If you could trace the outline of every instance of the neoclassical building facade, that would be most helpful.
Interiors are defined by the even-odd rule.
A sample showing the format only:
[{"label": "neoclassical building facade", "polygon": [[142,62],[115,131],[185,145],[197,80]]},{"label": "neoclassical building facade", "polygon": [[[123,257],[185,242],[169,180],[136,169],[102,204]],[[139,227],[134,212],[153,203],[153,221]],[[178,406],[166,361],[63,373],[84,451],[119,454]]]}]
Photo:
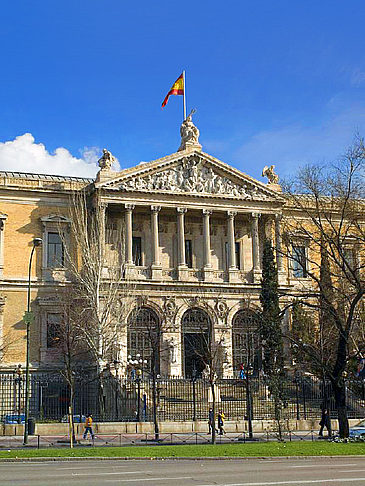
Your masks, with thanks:
[{"label": "neoclassical building facade", "polygon": [[[204,370],[204,339],[208,335],[222,346],[221,374],[231,376],[238,372],[240,364],[248,359],[256,369],[260,367],[260,356],[257,329],[263,244],[266,237],[271,239],[276,252],[280,289],[294,288],[299,284],[311,285],[306,275],[305,242],[296,243],[294,250],[303,256],[301,263],[291,264],[282,257],[281,218],[291,217],[272,165],[263,169],[268,183],[256,180],[202,151],[196,132],[189,131],[190,117],[182,128],[182,141],[179,150],[171,155],[118,172],[113,171],[111,153],[105,150],[99,162],[100,170],[95,180],[80,178],[6,172],[0,172],[0,324],[2,356],[1,368],[12,368],[25,361],[25,328],[23,316],[27,301],[28,263],[33,237],[42,238],[43,244],[35,253],[31,276],[31,301],[35,319],[31,327],[31,364],[34,369],[55,365],[58,358],[53,344],[60,312],[55,294],[58,287],[67,285],[68,276],[63,264],[64,241],[59,236],[60,224],[67,230],[70,224],[69,204],[71,192],[88,188],[89,193],[97,191],[105,212],[105,224],[111,224],[117,233],[123,226],[124,246],[121,250],[124,279],[133,284],[134,300],[139,312],[125,317],[128,325],[120,339],[120,360],[125,368],[128,358],[140,355],[145,359],[151,359],[151,351],[145,337],[146,329],[151,325],[160,329],[161,351],[158,364],[160,374],[189,377]],[[283,325],[290,327],[290,316],[286,315]]]}]

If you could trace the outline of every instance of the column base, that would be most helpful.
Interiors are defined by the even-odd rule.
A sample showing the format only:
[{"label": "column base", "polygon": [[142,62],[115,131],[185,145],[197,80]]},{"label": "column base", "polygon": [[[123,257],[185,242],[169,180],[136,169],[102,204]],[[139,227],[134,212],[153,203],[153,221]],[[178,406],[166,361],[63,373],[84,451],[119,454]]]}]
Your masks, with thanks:
[{"label": "column base", "polygon": [[137,279],[138,275],[138,273],[135,265],[133,264],[125,264],[125,272],[124,274],[126,279],[130,279],[134,280]]},{"label": "column base", "polygon": [[236,283],[240,282],[238,275],[238,269],[236,268],[229,268],[228,273],[228,277],[229,283]]},{"label": "column base", "polygon": [[260,270],[255,270],[254,268],[253,273],[253,283],[261,283],[262,273],[262,271]]},{"label": "column base", "polygon": [[202,277],[203,281],[208,282],[213,282],[214,280],[214,272],[213,268],[209,267],[204,267],[202,270]]},{"label": "column base", "polygon": [[162,266],[158,265],[151,265],[151,279],[154,280],[161,280],[163,279],[162,270]]},{"label": "column base", "polygon": [[282,285],[285,285],[287,282],[287,275],[285,271],[279,271],[278,274],[278,283]]},{"label": "column base", "polygon": [[190,274],[187,265],[179,265],[177,268],[177,280],[182,281],[187,281],[189,280],[189,276]]}]

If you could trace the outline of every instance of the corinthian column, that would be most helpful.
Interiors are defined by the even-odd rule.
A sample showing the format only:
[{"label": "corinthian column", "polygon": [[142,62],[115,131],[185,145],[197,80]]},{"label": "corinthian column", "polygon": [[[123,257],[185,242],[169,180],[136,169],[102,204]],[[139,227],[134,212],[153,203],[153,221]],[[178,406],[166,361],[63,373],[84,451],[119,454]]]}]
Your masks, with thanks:
[{"label": "corinthian column", "polygon": [[259,238],[258,225],[259,213],[252,213],[251,225],[252,247],[253,274],[253,278],[254,282],[259,282],[261,275],[261,269],[259,257]]},{"label": "corinthian column", "polygon": [[131,204],[125,204],[125,226],[126,230],[125,249],[125,263],[128,265],[133,265],[132,244],[132,212],[135,207],[135,205]]},{"label": "corinthian column", "polygon": [[234,223],[234,219],[238,212],[234,211],[227,211],[228,219],[228,236],[229,258],[229,268],[232,269],[237,269],[236,261],[235,248],[235,236]]},{"label": "corinthian column", "polygon": [[162,268],[160,260],[159,238],[158,215],[161,209],[161,206],[151,206],[151,218],[152,240],[152,258],[151,275],[152,279],[158,280],[162,280]]},{"label": "corinthian column", "polygon": [[212,213],[212,210],[204,209],[203,210],[203,229],[204,251],[204,268],[210,268],[212,267],[211,262],[211,257],[210,234],[210,217]]},{"label": "corinthian column", "polygon": [[182,207],[178,207],[177,210],[178,219],[177,217],[178,245],[178,266],[186,266],[185,245],[184,221],[184,216],[187,211],[187,209]]},{"label": "corinthian column", "polygon": [[161,209],[161,206],[151,206],[151,218],[152,240],[152,266],[161,266],[159,251],[159,237],[158,218],[158,214]]}]

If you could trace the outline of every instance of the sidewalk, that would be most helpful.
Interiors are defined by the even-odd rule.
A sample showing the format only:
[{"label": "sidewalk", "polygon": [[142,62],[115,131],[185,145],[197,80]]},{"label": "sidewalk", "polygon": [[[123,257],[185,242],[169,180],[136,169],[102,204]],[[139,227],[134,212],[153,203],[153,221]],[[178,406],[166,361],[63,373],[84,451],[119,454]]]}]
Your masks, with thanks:
[{"label": "sidewalk", "polygon": [[[80,434],[76,436],[76,440],[75,447],[103,447],[114,446],[151,445],[206,444],[211,442],[211,436],[206,433],[160,433],[158,442],[155,439],[155,434],[95,434],[95,439],[88,438],[84,440]],[[40,435],[29,436],[27,448],[69,447],[69,437],[66,435],[54,435],[50,436]],[[318,438],[318,431],[291,431],[283,433],[283,439],[288,442],[293,441],[308,441],[327,440]],[[227,433],[222,436],[216,435],[216,441],[218,444],[243,442],[250,442],[247,432],[241,433]],[[7,449],[24,448],[23,441],[23,436],[0,436],[0,449]],[[275,432],[260,432],[254,434],[254,440],[262,442],[275,441],[279,439]]]}]

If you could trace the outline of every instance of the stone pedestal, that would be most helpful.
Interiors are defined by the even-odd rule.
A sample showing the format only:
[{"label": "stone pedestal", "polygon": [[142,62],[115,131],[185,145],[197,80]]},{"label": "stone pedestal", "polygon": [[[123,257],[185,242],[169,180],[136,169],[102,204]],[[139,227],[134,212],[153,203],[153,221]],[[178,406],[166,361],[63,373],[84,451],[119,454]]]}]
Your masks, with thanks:
[{"label": "stone pedestal", "polygon": [[214,271],[212,268],[208,267],[204,267],[202,270],[202,276],[204,281],[207,282],[213,282],[214,280]]},{"label": "stone pedestal", "polygon": [[187,265],[179,265],[177,269],[177,280],[182,281],[188,281],[189,279],[189,271]]},{"label": "stone pedestal", "polygon": [[163,279],[162,270],[162,266],[158,265],[152,265],[151,268],[151,279],[154,280],[161,280]]},{"label": "stone pedestal", "polygon": [[130,264],[126,263],[124,269],[125,267],[125,279],[129,279],[134,280],[138,278],[138,273],[136,268],[134,264]]},{"label": "stone pedestal", "polygon": [[238,269],[234,268],[230,268],[228,272],[228,277],[229,283],[236,283],[240,282],[239,276],[238,271],[239,273]]},{"label": "stone pedestal", "polygon": [[253,270],[253,283],[261,283],[262,273],[262,271],[260,270]]}]

